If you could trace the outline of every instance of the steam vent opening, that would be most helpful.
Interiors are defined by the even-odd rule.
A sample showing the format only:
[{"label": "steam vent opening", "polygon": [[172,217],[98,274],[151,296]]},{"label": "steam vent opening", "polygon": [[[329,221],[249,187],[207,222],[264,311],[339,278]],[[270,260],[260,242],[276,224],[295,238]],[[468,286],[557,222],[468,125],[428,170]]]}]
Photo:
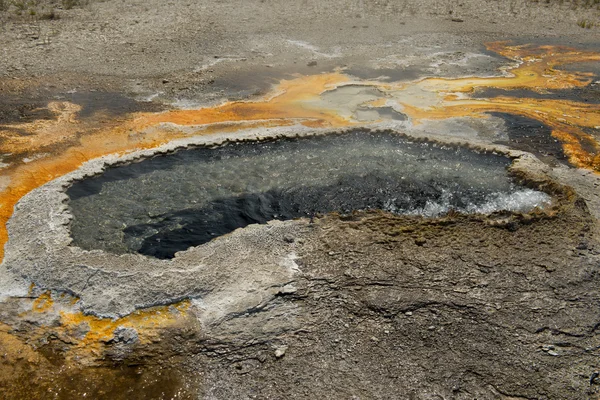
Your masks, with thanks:
[{"label": "steam vent opening", "polygon": [[228,143],[215,148],[193,148],[127,165],[109,168],[101,175],[76,182],[68,189],[72,215],[71,232],[74,245],[90,250],[99,249],[119,254],[136,252],[162,259],[174,258],[174,254],[251,224],[261,224],[273,220],[287,220],[332,212],[349,213],[355,210],[378,209],[393,213],[436,217],[453,210],[464,213],[489,213],[500,210],[525,212],[549,204],[550,198],[547,194],[519,186],[508,176],[506,169],[511,161],[504,156],[480,153],[469,149],[409,140],[396,134],[356,130],[348,133],[264,141]]}]

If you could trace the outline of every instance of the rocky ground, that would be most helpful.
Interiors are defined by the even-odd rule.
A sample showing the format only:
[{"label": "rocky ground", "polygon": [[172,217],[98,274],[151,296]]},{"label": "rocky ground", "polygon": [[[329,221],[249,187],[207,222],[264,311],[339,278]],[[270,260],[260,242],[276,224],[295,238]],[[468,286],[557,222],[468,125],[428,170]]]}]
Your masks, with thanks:
[{"label": "rocky ground", "polygon": [[[260,227],[234,232],[235,247],[218,241],[213,258],[229,269],[208,273],[201,296],[109,319],[74,313],[75,295],[94,281],[76,282],[54,270],[52,285],[36,285],[48,277],[39,272],[11,276],[3,264],[0,275],[32,288],[24,295],[0,278],[0,397],[9,399],[78,398],[196,398],[485,399],[576,399],[600,397],[598,281],[600,277],[600,178],[591,171],[566,167],[550,156],[543,163],[524,164],[514,172],[531,187],[540,187],[555,196],[554,208],[526,215],[450,216],[432,220],[373,212],[344,216],[332,215],[277,225],[269,242]],[[0,128],[55,119],[49,101],[68,101],[80,106],[78,141],[89,129],[117,123],[134,113],[213,105],[226,100],[254,98],[266,94],[274,83],[295,73],[315,74],[343,67],[362,78],[394,74],[394,80],[495,74],[508,60],[486,50],[483,43],[505,39],[521,43],[565,45],[598,51],[600,15],[595,1],[390,1],[386,0],[165,2],[161,1],[0,1]],[[274,273],[273,247],[296,256]],[[28,153],[2,154],[2,164],[26,163]],[[598,102],[598,86],[586,87],[586,101]],[[24,244],[36,246],[25,229],[16,236]],[[511,143],[507,146],[532,152],[536,144]],[[585,69],[600,73],[597,61]],[[243,250],[249,243],[255,246],[249,256]],[[33,209],[20,208],[23,219]],[[493,129],[492,121],[478,129]],[[184,276],[194,271],[172,270]],[[156,272],[161,266],[148,262]]]}]

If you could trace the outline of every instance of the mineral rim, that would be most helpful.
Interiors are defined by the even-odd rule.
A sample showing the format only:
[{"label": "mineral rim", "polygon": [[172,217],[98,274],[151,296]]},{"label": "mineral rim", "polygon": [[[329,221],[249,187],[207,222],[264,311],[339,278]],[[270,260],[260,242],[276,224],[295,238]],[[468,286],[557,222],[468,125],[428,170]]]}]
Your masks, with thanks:
[{"label": "mineral rim", "polygon": [[[31,101],[31,110],[16,118],[0,118],[0,258],[0,395],[4,398],[411,398],[598,398],[598,348],[600,261],[598,219],[600,215],[600,98],[597,87],[600,57],[595,41],[566,45],[556,40],[487,41],[482,49],[461,36],[461,51],[445,52],[440,47],[458,47],[439,33],[428,36],[411,27],[413,36],[361,52],[355,47],[318,46],[293,38],[253,43],[252,56],[216,55],[193,70],[202,76],[225,65],[249,62],[250,66],[228,70],[217,81],[239,100],[210,101],[210,96],[178,96],[145,82],[134,83],[137,100],[121,94],[52,90]],[[199,147],[212,148],[244,141],[243,145],[353,133],[358,130],[401,137],[405,140],[504,160],[508,168],[488,169],[461,159],[434,177],[412,173],[434,187],[435,178],[446,180],[480,177],[492,186],[509,177],[514,183],[547,197],[528,208],[449,208],[437,213],[400,213],[392,207],[369,207],[291,218],[269,217],[171,255],[167,260],[120,249],[116,236],[128,227],[111,207],[94,210],[112,230],[81,247],[73,240],[74,218],[82,218],[70,208],[68,189],[115,169]],[[281,64],[297,75],[284,75],[270,64],[259,70],[256,61],[286,52],[311,55],[306,68]],[[29,97],[12,79],[0,80],[12,97],[0,101],[0,111]],[[76,20],[93,11],[105,16],[111,4],[94,4],[58,13]],[[140,206],[145,194],[137,191],[138,198],[122,199],[138,219],[163,217]],[[239,72],[246,80],[260,80],[259,94],[237,90]],[[160,87],[198,82],[175,71]],[[194,191],[157,184],[168,199]],[[382,15],[365,5],[351,6],[365,20]],[[291,164],[278,182],[305,179]],[[376,29],[397,36],[397,28],[380,18]],[[216,181],[215,200],[225,192],[217,187],[228,171],[210,177]],[[32,79],[22,83],[39,95],[41,84]],[[249,168],[257,191],[263,190],[258,174]],[[98,43],[115,39],[104,27]],[[297,157],[315,157],[307,148],[298,148]],[[72,20],[47,22],[68,30]],[[414,166],[424,168],[431,160],[415,158]],[[454,15],[446,22],[459,25],[464,18]],[[387,11],[405,17],[409,11],[392,9]],[[9,26],[24,27],[4,15]],[[219,8],[229,19],[234,11]],[[366,24],[351,29],[370,29]]]}]

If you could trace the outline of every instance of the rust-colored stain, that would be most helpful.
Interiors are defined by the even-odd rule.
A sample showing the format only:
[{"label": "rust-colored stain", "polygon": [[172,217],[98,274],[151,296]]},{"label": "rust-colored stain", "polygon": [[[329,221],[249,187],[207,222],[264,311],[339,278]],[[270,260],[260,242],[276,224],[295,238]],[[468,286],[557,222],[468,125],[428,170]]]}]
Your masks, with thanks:
[{"label": "rust-colored stain", "polygon": [[30,332],[29,336],[33,339],[37,337],[44,337],[47,331],[63,341],[72,345],[70,353],[65,356],[80,357],[87,355],[97,356],[101,355],[102,347],[114,338],[116,328],[135,328],[140,345],[148,344],[160,338],[160,330],[171,326],[175,326],[183,320],[190,306],[190,301],[186,300],[167,306],[158,306],[136,311],[126,316],[116,319],[104,318],[84,314],[75,307],[78,299],[65,294],[58,295],[61,299],[54,299],[49,291],[43,293],[32,301],[30,310],[24,312],[21,316],[26,318],[39,313],[44,313],[56,316],[57,321],[50,326],[42,326],[35,332]]},{"label": "rust-colored stain", "polygon": [[157,330],[177,323],[188,309],[190,305],[190,301],[182,301],[178,303],[170,306],[160,306],[142,310],[138,310],[124,317],[116,319],[102,318],[91,315],[86,315],[80,312],[61,311],[61,327],[67,331],[71,331],[76,328],[84,325],[87,331],[81,340],[77,343],[77,347],[91,350],[100,346],[100,343],[110,341],[114,336],[115,329],[119,327],[136,329],[140,343],[145,344],[150,342],[159,335]]},{"label": "rust-colored stain", "polygon": [[32,305],[32,309],[37,312],[45,312],[49,310],[54,306],[54,302],[52,299],[50,292],[45,292],[34,300]]},{"label": "rust-colored stain", "polygon": [[267,96],[251,101],[228,102],[217,106],[192,110],[179,110],[157,113],[136,113],[120,120],[89,123],[78,118],[79,106],[68,102],[51,102],[47,108],[55,115],[55,119],[0,126],[0,153],[11,154],[14,160],[0,171],[0,260],[7,240],[6,224],[18,200],[30,191],[55,178],[75,170],[88,160],[109,154],[122,154],[133,150],[153,148],[178,138],[218,132],[230,132],[251,127],[302,125],[309,127],[348,127],[362,124],[342,113],[343,103],[323,99],[325,94],[329,95],[346,86],[357,85],[376,89],[381,98],[364,102],[363,106],[376,108],[392,106],[407,115],[414,125],[429,119],[445,119],[451,117],[486,117],[487,112],[501,112],[521,115],[538,120],[552,129],[552,135],[561,141],[572,164],[600,172],[600,151],[597,138],[588,132],[600,132],[600,109],[598,105],[565,100],[512,97],[508,96],[485,99],[472,97],[477,89],[498,88],[507,90],[526,89],[539,93],[583,87],[591,83],[592,74],[555,69],[562,65],[578,62],[600,61],[600,53],[556,46],[514,46],[501,42],[487,44],[488,49],[513,60],[513,64],[504,68],[502,76],[447,79],[433,78],[398,82],[358,81],[340,71],[281,81]]}]

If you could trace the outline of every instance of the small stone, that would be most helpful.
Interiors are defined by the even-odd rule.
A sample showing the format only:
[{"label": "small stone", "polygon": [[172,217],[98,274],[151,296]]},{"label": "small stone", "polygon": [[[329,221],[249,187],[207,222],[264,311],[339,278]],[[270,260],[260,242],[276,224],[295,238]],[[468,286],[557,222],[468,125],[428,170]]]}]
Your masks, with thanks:
[{"label": "small stone", "polygon": [[421,237],[415,239],[415,244],[419,246],[422,246],[427,242],[425,238]]},{"label": "small stone", "polygon": [[295,239],[292,235],[286,234],[285,236],[284,234],[283,240],[287,243],[292,243],[296,240]]},{"label": "small stone", "polygon": [[283,286],[279,291],[280,294],[292,294],[297,292],[297,288],[292,284],[287,284]]},{"label": "small stone", "polygon": [[162,83],[165,84],[169,83],[169,80],[168,79],[164,79],[163,78]]},{"label": "small stone", "polygon": [[120,343],[130,344],[138,342],[138,334],[135,328],[129,328],[120,326],[116,328],[113,332],[113,337],[111,342]]},{"label": "small stone", "polygon": [[374,342],[379,342],[379,339],[377,337],[373,336],[369,339]]},{"label": "small stone", "polygon": [[552,350],[550,350],[546,353],[552,356],[558,356],[560,355],[556,352]]},{"label": "small stone", "polygon": [[435,330],[435,326],[432,325],[428,327],[428,330]]},{"label": "small stone", "polygon": [[275,354],[274,352],[276,358],[279,359],[283,357],[285,355],[288,348],[288,346],[281,346],[277,348],[276,347]]},{"label": "small stone", "polygon": [[409,311],[405,312],[405,315],[407,316],[411,316],[414,314],[412,313],[414,312]]},{"label": "small stone", "polygon": [[388,330],[384,330],[385,335],[386,334],[390,334],[390,331]]},{"label": "small stone", "polygon": [[312,67],[317,66],[317,61],[313,61],[315,60],[309,62],[308,61],[307,66]]}]

